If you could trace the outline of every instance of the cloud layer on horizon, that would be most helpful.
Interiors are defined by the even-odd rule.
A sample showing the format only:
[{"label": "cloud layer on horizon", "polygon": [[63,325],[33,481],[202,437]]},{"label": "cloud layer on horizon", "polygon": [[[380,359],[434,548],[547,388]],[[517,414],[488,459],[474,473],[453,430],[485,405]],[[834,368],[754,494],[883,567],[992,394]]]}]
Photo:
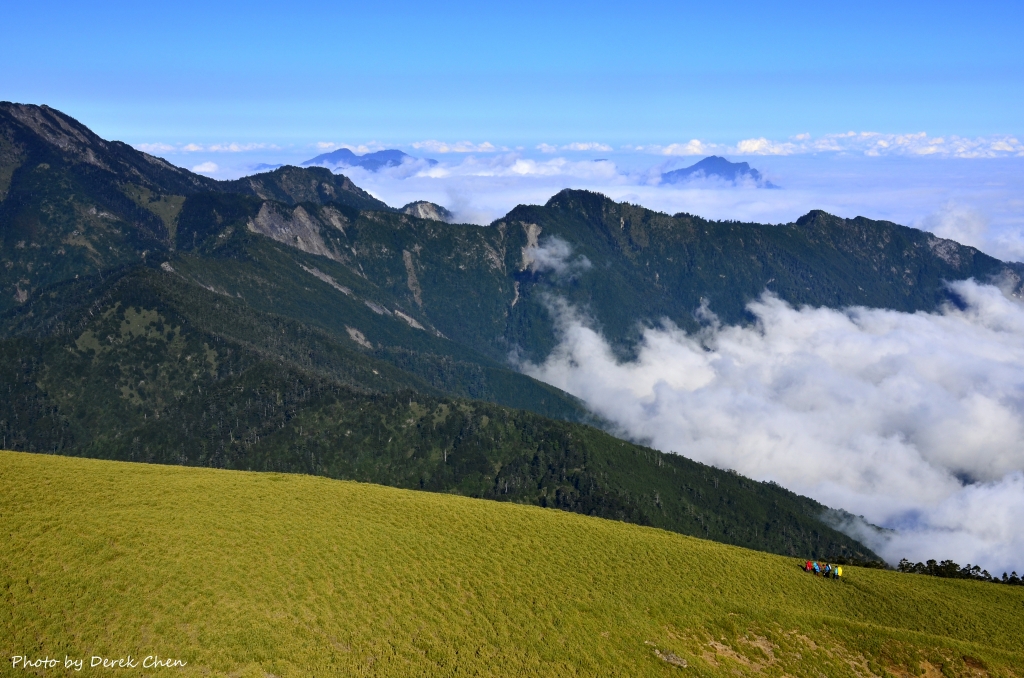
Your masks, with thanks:
[{"label": "cloud layer on horizon", "polygon": [[[606,143],[595,141],[582,141],[560,144],[539,143],[535,150],[548,154],[560,151],[583,153],[594,152],[609,153],[614,151],[672,156],[705,156],[715,154],[742,156],[781,156],[829,153],[861,154],[870,157],[891,155],[953,157],[961,158],[1024,157],[1024,144],[1015,135],[995,135],[975,137],[964,137],[956,135],[930,136],[925,132],[897,134],[866,131],[858,132],[851,131],[813,137],[809,134],[799,134],[782,140],[757,137],[742,139],[734,143],[713,142],[699,139],[665,144],[625,144],[617,149]],[[257,142],[244,143],[226,142],[209,144],[149,142],[135,144],[136,149],[151,153],[199,152],[234,153],[261,150],[278,150],[283,147],[273,143]],[[405,147],[422,152],[444,154],[485,154],[511,151],[511,147],[490,142],[448,141],[431,139],[391,146],[398,148]],[[379,142],[341,143],[320,141],[310,146],[321,151],[348,148],[359,154],[389,147]]]},{"label": "cloud layer on horizon", "polygon": [[772,480],[831,506],[843,508],[897,532],[888,536],[853,525],[844,526],[889,560],[943,558],[980,564],[994,572],[1024,567],[1024,446],[1024,305],[993,288],[968,281],[950,285],[964,305],[928,314],[857,308],[843,310],[795,308],[768,294],[749,306],[757,321],[749,327],[719,325],[708,307],[697,311],[708,322],[700,334],[690,335],[669,324],[645,329],[635,361],[621,362],[585,316],[552,295],[548,306],[559,327],[560,344],[542,364],[523,364],[524,372],[576,395],[628,437],[762,480]]},{"label": "cloud layer on horizon", "polygon": [[663,145],[631,146],[623,147],[629,150],[664,155],[688,156],[718,154],[746,156],[781,156],[828,153],[861,154],[868,157],[889,156],[930,156],[963,158],[1024,157],[1024,144],[1013,135],[996,135],[972,138],[953,135],[935,137],[923,132],[904,134],[890,134],[874,132],[851,132],[813,137],[809,134],[799,134],[784,140],[772,140],[762,137],[745,139],[732,144],[719,144],[693,139],[688,142]]}]

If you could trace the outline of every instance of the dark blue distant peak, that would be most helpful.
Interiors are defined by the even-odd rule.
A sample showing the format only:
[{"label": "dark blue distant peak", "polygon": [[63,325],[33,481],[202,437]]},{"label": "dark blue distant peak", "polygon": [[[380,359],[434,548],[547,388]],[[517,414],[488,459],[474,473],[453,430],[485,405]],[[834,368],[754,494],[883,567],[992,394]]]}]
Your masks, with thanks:
[{"label": "dark blue distant peak", "polygon": [[251,169],[253,172],[260,173],[272,171],[278,169],[284,165],[278,164],[273,164],[261,163],[252,167]]},{"label": "dark blue distant peak", "polygon": [[734,163],[720,156],[710,156],[688,167],[661,174],[662,183],[679,183],[701,178],[709,178],[713,177],[734,183],[748,178],[754,181],[760,188],[779,188],[770,182],[766,181],[756,169],[750,167],[747,162]]},{"label": "dark blue distant peak", "polygon": [[[317,165],[330,165],[352,167],[361,167],[369,171],[375,172],[383,168],[399,166],[408,159],[415,160],[416,158],[396,149],[389,149],[358,155],[345,147],[331,152],[319,155],[302,163],[302,166]],[[436,160],[424,159],[430,165],[438,164]]]}]

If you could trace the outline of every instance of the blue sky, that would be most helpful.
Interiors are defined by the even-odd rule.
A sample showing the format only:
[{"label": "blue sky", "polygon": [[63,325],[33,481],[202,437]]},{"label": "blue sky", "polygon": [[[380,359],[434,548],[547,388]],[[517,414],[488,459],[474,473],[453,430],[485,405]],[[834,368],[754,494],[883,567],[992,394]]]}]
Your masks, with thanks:
[{"label": "blue sky", "polygon": [[1024,48],[1017,32],[1024,21],[1022,3],[824,3],[820,2],[446,3],[247,3],[185,2],[25,3],[5,0],[0,57],[0,98],[48,104],[71,113],[103,135],[137,143],[305,143],[321,139],[399,144],[425,139],[488,141],[501,144],[567,143],[587,139],[612,144],[666,144],[697,138],[724,143],[750,137],[786,138],[801,133],[821,135],[851,130],[969,136],[1024,133]]},{"label": "blue sky", "polygon": [[[813,207],[919,225],[1008,259],[1024,259],[1024,43],[1017,34],[1024,23],[1024,3],[872,2],[708,2],[332,3],[190,2],[19,3],[0,0],[0,99],[49,104],[74,116],[105,138],[118,139],[217,179],[248,175],[264,163],[297,163],[343,145],[360,152],[390,147],[442,161],[434,169],[411,167],[377,174],[341,170],[391,205],[425,197],[445,205],[467,220],[485,224],[521,202],[541,202],[563,187],[587,188],[663,210],[772,222],[791,221]],[[688,164],[710,153],[751,162],[784,191],[724,190],[718,185],[658,186],[659,172]]]}]

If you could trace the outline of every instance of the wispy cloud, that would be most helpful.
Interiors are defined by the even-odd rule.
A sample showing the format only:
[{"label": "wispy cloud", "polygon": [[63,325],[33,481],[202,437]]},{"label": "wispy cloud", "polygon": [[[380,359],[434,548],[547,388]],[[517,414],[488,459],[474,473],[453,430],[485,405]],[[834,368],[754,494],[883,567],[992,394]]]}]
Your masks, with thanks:
[{"label": "wispy cloud", "polygon": [[559,146],[542,143],[537,145],[535,149],[547,154],[555,153],[559,151],[588,152],[612,152],[614,149],[609,145],[597,142],[575,142]]},{"label": "wispy cloud", "polygon": [[647,153],[671,156],[704,156],[720,152],[727,152],[727,147],[716,144],[695,139],[691,139],[688,143],[674,143],[666,145],[624,146],[624,150],[642,153]]},{"label": "wispy cloud", "polygon": [[790,155],[797,152],[798,146],[792,142],[775,142],[762,137],[761,138],[741,140],[736,144],[735,153],[741,155]]},{"label": "wispy cloud", "polygon": [[164,153],[178,150],[175,146],[158,142],[156,143],[146,143],[136,144],[134,147],[138,150],[148,153]]},{"label": "wispy cloud", "polygon": [[612,147],[606,144],[595,142],[575,142],[562,146],[562,150],[575,151],[590,151],[609,152],[613,150]]},{"label": "wispy cloud", "polygon": [[478,144],[467,141],[463,141],[451,143],[434,140],[427,140],[425,141],[415,142],[410,145],[415,149],[435,153],[443,154],[448,153],[492,153],[501,150],[508,150],[504,147],[500,148],[489,142],[485,142]]},{"label": "wispy cloud", "polygon": [[361,144],[352,144],[323,141],[319,141],[311,146],[321,152],[327,152],[343,148],[347,148],[357,154],[364,154],[386,149],[385,145],[375,141]]},{"label": "wispy cloud", "polygon": [[625,150],[665,155],[693,156],[715,154],[749,156],[784,156],[805,154],[834,153],[860,154],[871,157],[882,156],[927,156],[969,158],[988,158],[1012,156],[1024,157],[1024,144],[1017,137],[1006,135],[968,138],[954,135],[933,137],[924,132],[904,134],[890,134],[874,132],[850,132],[815,136],[801,134],[782,140],[774,140],[764,137],[742,139],[733,144],[714,143],[693,139],[688,142],[665,145],[625,146]]},{"label": "wispy cloud", "polygon": [[151,153],[238,153],[262,150],[279,150],[282,148],[276,144],[262,143],[238,143],[234,142],[207,144],[192,143],[175,145],[157,142],[153,143],[140,143],[133,146],[140,151]]},{"label": "wispy cloud", "polygon": [[446,178],[455,176],[472,177],[569,177],[586,180],[601,178],[603,180],[616,180],[620,175],[614,163],[606,160],[590,160],[574,161],[562,157],[540,160],[524,157],[519,153],[505,153],[482,158],[470,157],[456,164],[438,165],[424,168],[417,176],[433,178]]},{"label": "wispy cloud", "polygon": [[216,173],[219,169],[217,164],[209,161],[198,164],[192,167],[192,171],[199,173],[206,174],[211,174]]},{"label": "wispy cloud", "polygon": [[570,277],[574,274],[582,272],[592,268],[592,264],[586,256],[580,255],[575,258],[571,257],[573,252],[571,245],[564,240],[556,236],[547,237],[538,244],[530,245],[522,250],[522,262],[532,273],[547,272],[552,273],[557,277]]},{"label": "wispy cloud", "polygon": [[976,207],[951,200],[911,225],[934,234],[940,237],[975,247],[985,252],[996,252],[1003,258],[1024,262],[1024,233],[1019,229],[993,229],[990,217]]},{"label": "wispy cloud", "polygon": [[245,144],[233,143],[226,143],[224,144],[213,144],[206,147],[207,152],[225,152],[230,153],[247,152],[257,150],[274,150],[278,148],[276,145],[261,143],[249,143]]}]

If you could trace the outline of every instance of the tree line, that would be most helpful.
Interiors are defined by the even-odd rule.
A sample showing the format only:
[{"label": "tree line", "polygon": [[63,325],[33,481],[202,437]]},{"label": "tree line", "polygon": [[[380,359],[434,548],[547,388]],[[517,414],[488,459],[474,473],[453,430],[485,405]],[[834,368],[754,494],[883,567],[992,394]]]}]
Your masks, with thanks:
[{"label": "tree line", "polygon": [[945,578],[966,579],[1011,585],[1024,585],[1024,580],[1014,571],[1008,575],[1005,571],[1001,578],[993,575],[979,566],[968,564],[962,567],[952,560],[944,560],[940,562],[931,559],[924,563],[912,563],[904,557],[897,566],[897,571],[904,573],[921,574]]}]

